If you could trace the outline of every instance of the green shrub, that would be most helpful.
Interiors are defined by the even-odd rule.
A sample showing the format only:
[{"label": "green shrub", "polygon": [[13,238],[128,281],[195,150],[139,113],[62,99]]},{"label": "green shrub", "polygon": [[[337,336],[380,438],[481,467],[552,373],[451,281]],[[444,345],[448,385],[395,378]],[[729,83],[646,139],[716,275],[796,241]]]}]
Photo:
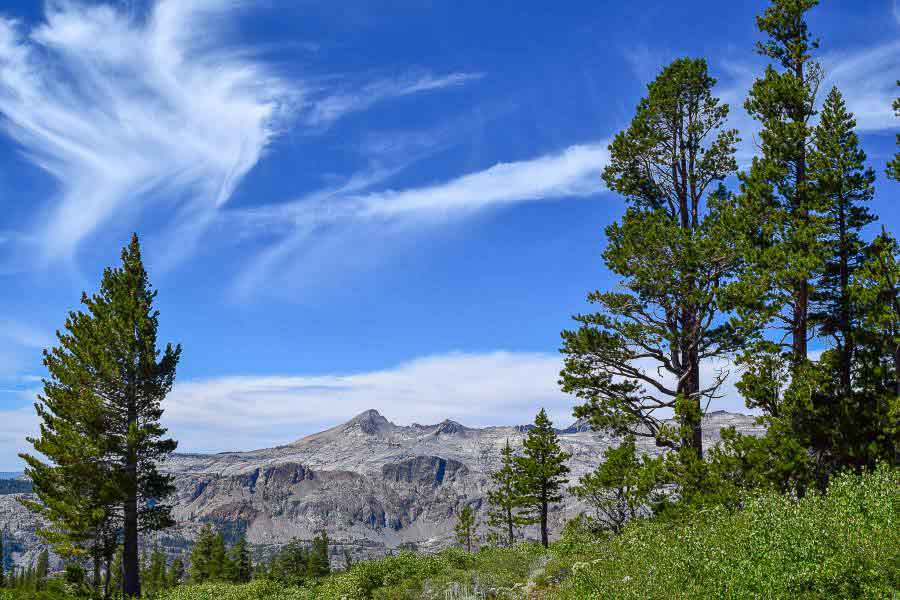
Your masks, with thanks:
[{"label": "green shrub", "polygon": [[730,512],[718,507],[694,514],[688,522],[674,523],[653,519],[632,523],[621,536],[594,547],[573,564],[569,554],[560,554],[555,561],[571,564],[571,574],[560,587],[556,596],[563,598],[823,598],[851,598],[890,597],[900,586],[900,473],[884,465],[875,473],[867,476],[845,475],[836,479],[826,496],[811,494],[801,500],[772,494],[748,499],[742,511]]}]

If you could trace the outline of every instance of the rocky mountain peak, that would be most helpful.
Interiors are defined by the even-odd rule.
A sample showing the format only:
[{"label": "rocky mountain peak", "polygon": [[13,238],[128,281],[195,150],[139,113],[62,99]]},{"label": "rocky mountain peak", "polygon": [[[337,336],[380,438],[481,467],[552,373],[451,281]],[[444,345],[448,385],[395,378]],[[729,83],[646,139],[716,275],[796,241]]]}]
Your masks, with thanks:
[{"label": "rocky mountain peak", "polygon": [[446,419],[436,426],[435,434],[442,434],[449,435],[463,433],[469,429],[454,420]]},{"label": "rocky mountain peak", "polygon": [[560,431],[560,433],[567,434],[572,433],[576,433],[587,432],[592,431],[592,427],[589,419],[585,418],[580,418],[567,428]]},{"label": "rocky mountain peak", "polygon": [[345,430],[352,429],[357,429],[366,434],[371,435],[376,435],[389,430],[392,426],[391,422],[389,421],[375,409],[370,409],[361,413],[346,423],[344,427]]}]

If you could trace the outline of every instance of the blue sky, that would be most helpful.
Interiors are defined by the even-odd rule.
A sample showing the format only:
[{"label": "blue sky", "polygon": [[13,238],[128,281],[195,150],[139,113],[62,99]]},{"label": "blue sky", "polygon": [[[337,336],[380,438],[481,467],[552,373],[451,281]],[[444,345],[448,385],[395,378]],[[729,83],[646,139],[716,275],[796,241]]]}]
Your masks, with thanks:
[{"label": "blue sky", "polygon": [[[221,450],[283,443],[372,407],[401,424],[454,418],[470,425],[526,422],[541,404],[560,422],[569,422],[572,402],[556,390],[558,333],[584,305],[585,292],[612,284],[600,261],[604,227],[622,213],[622,201],[604,191],[600,178],[609,138],[627,123],[645,85],[666,61],[685,55],[706,57],[744,138],[741,159],[751,156],[754,125],[740,108],[748,87],[764,64],[752,51],[758,35],[753,21],[765,2],[546,3],[542,2],[392,2],[388,8],[368,2],[173,0],[115,2],[7,0],[0,11],[0,192],[5,214],[0,230],[0,468],[16,468],[15,452],[35,425],[30,406],[42,372],[40,354],[84,290],[94,290],[104,266],[114,263],[131,231],[139,231],[159,298],[163,339],[181,342],[186,350],[165,418],[185,450]],[[890,0],[827,2],[811,16],[830,84],[841,87],[858,119],[863,144],[880,176],[874,208],[888,228],[900,232],[899,188],[881,175],[898,127],[889,106],[900,69],[900,5]],[[720,407],[741,408],[733,394]]]}]

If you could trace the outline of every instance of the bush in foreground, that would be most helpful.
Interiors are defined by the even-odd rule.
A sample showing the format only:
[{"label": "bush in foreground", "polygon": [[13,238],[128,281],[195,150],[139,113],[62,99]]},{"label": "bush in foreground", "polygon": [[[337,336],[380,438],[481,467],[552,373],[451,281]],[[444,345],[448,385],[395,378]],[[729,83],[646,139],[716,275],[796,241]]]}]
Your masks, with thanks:
[{"label": "bush in foreground", "polygon": [[[657,519],[635,522],[620,536],[598,545],[587,539],[562,541],[548,569],[570,568],[555,596],[562,598],[758,598],[868,598],[891,597],[900,587],[900,472],[885,466],[866,476],[845,475],[836,479],[826,495],[811,494],[799,501],[786,496],[768,495],[750,498],[742,510],[731,513],[719,507],[694,514],[687,522],[673,523]],[[583,559],[572,564],[568,558],[578,552]]]}]

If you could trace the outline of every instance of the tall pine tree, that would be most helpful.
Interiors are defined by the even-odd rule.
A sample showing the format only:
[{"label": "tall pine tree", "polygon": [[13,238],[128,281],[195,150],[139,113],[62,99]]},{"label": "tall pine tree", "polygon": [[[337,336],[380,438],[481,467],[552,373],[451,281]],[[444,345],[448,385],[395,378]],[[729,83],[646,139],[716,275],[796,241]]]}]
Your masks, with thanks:
[{"label": "tall pine tree", "polygon": [[226,550],[222,536],[215,533],[210,525],[206,524],[199,532],[193,546],[190,561],[190,578],[193,583],[202,583],[206,581],[214,581],[221,580],[225,573]]},{"label": "tall pine tree", "polygon": [[471,505],[467,503],[463,507],[457,514],[457,521],[454,527],[454,531],[457,543],[468,552],[472,551],[473,540],[475,524],[475,515]]},{"label": "tall pine tree", "polygon": [[504,540],[505,545],[512,546],[516,538],[515,529],[519,525],[523,524],[518,512],[521,503],[516,490],[516,464],[514,452],[507,438],[505,447],[501,450],[501,468],[490,475],[493,488],[487,493],[487,501],[489,505],[487,524],[500,533],[499,537]]},{"label": "tall pine tree", "polygon": [[[810,178],[808,155],[812,140],[816,97],[823,71],[811,54],[819,45],[810,35],[806,21],[807,13],[819,0],[774,0],[757,19],[757,26],[768,38],[757,45],[758,53],[774,61],[754,83],[745,104],[745,109],[763,125],[759,135],[760,156],[755,156],[748,172],[741,174],[741,192],[738,196],[745,263],[740,284],[734,288],[743,316],[757,328],[771,326],[785,331],[789,341],[783,343],[761,342],[747,351],[743,362],[749,370],[758,372],[778,361],[776,355],[782,352],[790,370],[806,363],[812,326],[809,320],[810,282],[821,270],[821,253],[817,245],[823,231],[818,216],[819,196]],[[767,388],[757,393],[748,385],[746,391],[752,403],[770,412],[777,411],[777,400],[769,397]]]},{"label": "tall pine tree", "polygon": [[557,433],[543,408],[535,418],[534,427],[529,430],[520,456],[516,457],[516,486],[523,510],[524,522],[530,524],[539,524],[542,544],[547,547],[549,543],[548,526],[548,516],[550,505],[561,500],[563,487],[566,483],[569,470],[565,463],[572,456],[562,451],[559,445]]},{"label": "tall pine tree", "polygon": [[172,561],[169,567],[166,578],[167,578],[167,588],[173,588],[181,584],[184,579],[185,572],[183,559],[179,556]]},{"label": "tall pine tree", "polygon": [[866,155],[859,146],[853,115],[849,113],[842,95],[837,88],[833,88],[826,98],[819,122],[814,131],[814,147],[810,155],[809,175],[820,198],[820,209],[824,218],[822,225],[824,235],[820,246],[824,259],[822,272],[811,295],[813,310],[810,314],[810,321],[820,328],[820,333],[834,340],[839,367],[841,394],[850,396],[855,342],[854,333],[859,327],[860,315],[851,299],[850,284],[865,259],[865,244],[861,235],[862,229],[876,219],[866,205],[874,195],[875,171],[865,166]]},{"label": "tall pine tree", "polygon": [[241,535],[228,551],[228,564],[229,568],[228,579],[235,583],[244,583],[248,582],[252,579],[253,567],[249,550],[245,537]]},{"label": "tall pine tree", "polygon": [[565,365],[561,377],[562,388],[585,402],[576,408],[575,416],[589,418],[596,429],[611,429],[617,434],[650,437],[660,445],[692,448],[697,456],[702,455],[702,430],[699,416],[685,431],[665,427],[665,416],[682,396],[699,408],[684,415],[700,415],[721,385],[727,373],[719,372],[703,381],[700,365],[733,351],[735,336],[719,312],[719,293],[739,260],[723,217],[730,211],[730,199],[720,182],[737,170],[734,154],[738,133],[725,127],[729,108],[711,94],[716,80],[709,75],[705,61],[684,58],[669,64],[649,86],[628,129],[618,134],[610,146],[610,160],[602,175],[609,188],[625,197],[629,208],[621,221],[606,228],[608,243],[603,255],[608,269],[622,277],[622,291],[593,292],[587,299],[601,311],[573,317],[581,325],[577,331],[562,331]]},{"label": "tall pine tree", "polygon": [[34,589],[41,592],[46,586],[47,580],[49,573],[49,552],[45,549],[40,552],[37,558],[36,565],[34,571]]},{"label": "tall pine tree", "polygon": [[[172,525],[171,508],[163,500],[174,490],[170,476],[162,475],[156,466],[177,448],[174,440],[163,438],[166,431],[160,424],[161,402],[171,389],[182,348],[168,345],[161,351],[157,346],[158,312],[154,308],[155,294],[143,264],[136,234],[121,254],[122,267],[105,269],[98,294],[81,296],[86,311],[70,312],[63,331],[58,333],[59,345],[44,353],[44,362],[50,374],[36,408],[41,419],[41,437],[32,441],[36,450],[53,461],[48,466],[33,456],[25,456],[39,498],[47,504],[51,521],[60,513],[64,515],[54,523],[64,532],[80,535],[113,516],[121,527],[123,539],[123,587],[126,595],[140,596],[138,532],[156,530]],[[87,523],[78,524],[76,514],[80,512]],[[63,506],[67,503],[76,504],[74,512]]]}]

